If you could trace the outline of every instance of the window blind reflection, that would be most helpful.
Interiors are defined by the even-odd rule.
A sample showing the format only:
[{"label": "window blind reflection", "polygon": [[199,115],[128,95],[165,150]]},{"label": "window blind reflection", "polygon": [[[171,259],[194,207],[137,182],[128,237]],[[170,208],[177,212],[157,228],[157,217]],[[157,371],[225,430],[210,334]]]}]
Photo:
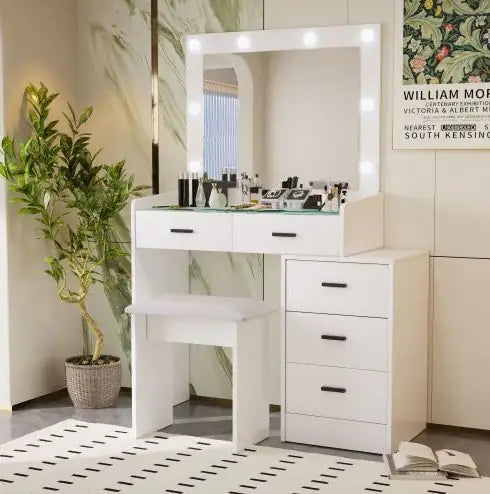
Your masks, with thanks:
[{"label": "window blind reflection", "polygon": [[204,86],[204,157],[203,162],[204,170],[210,178],[220,179],[224,168],[236,170],[238,161],[238,125],[239,103],[237,86],[209,81],[205,81]]}]

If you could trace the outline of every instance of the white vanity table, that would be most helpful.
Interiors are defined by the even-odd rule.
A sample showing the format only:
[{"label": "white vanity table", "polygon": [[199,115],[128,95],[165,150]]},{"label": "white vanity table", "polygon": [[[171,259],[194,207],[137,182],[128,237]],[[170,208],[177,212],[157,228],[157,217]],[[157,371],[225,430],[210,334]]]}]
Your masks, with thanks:
[{"label": "white vanity table", "polygon": [[[159,209],[164,196],[157,196],[136,200],[133,204],[133,301],[136,305],[145,299],[155,301],[164,293],[189,293],[188,250],[203,250],[233,252],[262,252],[282,256],[281,302],[282,440],[379,453],[393,450],[401,440],[411,439],[425,429],[427,404],[427,352],[428,252],[376,250],[382,245],[383,222],[382,196],[378,195],[346,205],[340,215],[190,211]],[[159,317],[134,316],[133,333],[133,409],[150,406],[158,393],[155,383],[150,386],[145,382],[149,374],[168,375],[167,365],[158,349],[158,340],[147,339],[143,348],[136,333],[156,334]],[[161,421],[160,428],[169,424]]]},{"label": "white vanity table", "polygon": [[[428,252],[383,250],[383,196],[379,192],[380,26],[366,25],[323,28],[198,35],[187,37],[186,66],[187,94],[187,154],[189,171],[202,171],[203,147],[203,73],[205,55],[230,57],[239,69],[243,61],[252,65],[252,60],[229,55],[240,51],[246,54],[285,50],[354,49],[359,51],[360,105],[354,117],[358,126],[358,163],[354,163],[355,187],[339,214],[316,212],[260,212],[193,210],[179,211],[163,207],[177,202],[170,193],[135,200],[132,205],[133,305],[158,304],[158,298],[167,293],[189,294],[189,251],[203,251],[274,254],[281,257],[281,275],[276,284],[281,293],[281,355],[281,435],[283,440],[378,453],[391,451],[402,440],[412,439],[425,428],[427,409]],[[161,324],[159,316],[132,315],[133,389],[133,428],[156,430],[172,423],[172,417],[158,414],[160,405],[176,390],[175,401],[185,400],[189,363],[184,353],[172,360],[178,349],[162,348],[157,340]],[[251,172],[260,170],[255,156],[256,139],[248,131],[239,159],[239,170]],[[240,107],[245,130],[257,120],[253,114],[250,94],[245,94]],[[269,150],[265,155],[273,161],[276,154]],[[297,163],[300,172],[308,163]],[[168,385],[173,379],[181,385]]]}]

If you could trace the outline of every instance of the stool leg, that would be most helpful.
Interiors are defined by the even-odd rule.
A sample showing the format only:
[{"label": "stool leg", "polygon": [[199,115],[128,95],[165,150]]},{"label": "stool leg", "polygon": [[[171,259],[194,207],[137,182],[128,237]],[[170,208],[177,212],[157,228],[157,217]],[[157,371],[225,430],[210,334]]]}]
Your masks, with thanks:
[{"label": "stool leg", "polygon": [[134,437],[140,437],[173,424],[173,351],[172,344],[161,341],[147,340],[147,316],[135,314],[132,318],[132,433]]},{"label": "stool leg", "polygon": [[269,436],[269,338],[267,328],[267,321],[263,319],[262,318],[237,324],[237,340],[233,352],[233,447],[236,452],[246,447],[261,441]]}]

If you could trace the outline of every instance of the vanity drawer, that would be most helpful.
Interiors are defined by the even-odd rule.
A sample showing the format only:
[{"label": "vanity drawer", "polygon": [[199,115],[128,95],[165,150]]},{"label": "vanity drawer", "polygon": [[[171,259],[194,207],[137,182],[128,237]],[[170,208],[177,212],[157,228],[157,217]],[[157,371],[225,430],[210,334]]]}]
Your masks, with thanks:
[{"label": "vanity drawer", "polygon": [[183,211],[136,211],[136,248],[159,248],[183,250],[232,251],[232,218],[230,214],[222,213],[202,213]]},{"label": "vanity drawer", "polygon": [[286,312],[286,362],[299,363],[384,371],[388,369],[388,320],[384,319],[346,316],[338,316],[292,312]]},{"label": "vanity drawer", "polygon": [[386,453],[386,425],[374,424],[319,417],[291,414],[285,414],[285,431],[286,435],[285,440],[287,441],[305,444],[312,444],[320,446],[375,453]]},{"label": "vanity drawer", "polygon": [[286,310],[291,311],[337,314],[386,318],[389,312],[390,290],[389,269],[388,265],[316,261],[301,261],[289,260],[286,267]]},{"label": "vanity drawer", "polygon": [[339,225],[340,221],[338,216],[311,216],[280,213],[244,213],[234,215],[233,230],[233,243],[235,252],[277,254],[338,255],[338,245]]},{"label": "vanity drawer", "polygon": [[387,418],[387,404],[388,374],[382,372],[289,363],[286,367],[286,412],[300,414],[382,424],[386,424]]}]

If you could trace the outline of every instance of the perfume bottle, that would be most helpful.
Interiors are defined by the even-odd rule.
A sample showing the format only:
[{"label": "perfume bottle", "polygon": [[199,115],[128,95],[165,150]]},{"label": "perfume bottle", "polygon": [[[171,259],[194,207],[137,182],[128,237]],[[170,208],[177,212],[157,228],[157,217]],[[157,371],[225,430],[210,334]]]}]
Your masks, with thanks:
[{"label": "perfume bottle", "polygon": [[250,179],[249,179],[247,174],[244,174],[242,179],[241,182],[242,200],[242,204],[249,204],[251,199],[250,194]]},{"label": "perfume bottle", "polygon": [[259,203],[262,197],[262,186],[260,182],[259,175],[260,174],[255,174],[255,176],[252,181],[252,183],[250,187],[250,202],[254,204],[255,204]]},{"label": "perfume bottle", "polygon": [[200,208],[204,208],[206,204],[206,199],[203,182],[202,176],[199,180],[198,186],[196,194],[196,198],[195,203],[196,203],[196,207]]},{"label": "perfume bottle", "polygon": [[220,208],[220,203],[219,194],[216,183],[213,183],[209,199],[209,206],[212,208]]}]

